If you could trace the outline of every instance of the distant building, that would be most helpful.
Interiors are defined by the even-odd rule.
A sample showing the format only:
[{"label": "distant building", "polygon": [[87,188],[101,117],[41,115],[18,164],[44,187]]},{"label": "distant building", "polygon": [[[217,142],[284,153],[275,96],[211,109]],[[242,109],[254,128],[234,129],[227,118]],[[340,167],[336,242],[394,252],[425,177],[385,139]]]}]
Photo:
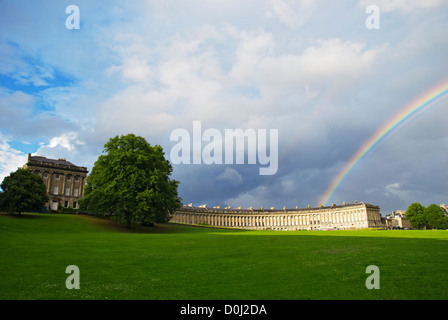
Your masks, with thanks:
[{"label": "distant building", "polygon": [[411,226],[409,220],[406,219],[405,215],[406,211],[398,210],[396,211],[392,211],[392,214],[389,214],[385,216],[386,226],[387,229],[402,229],[409,228],[410,230]]},{"label": "distant building", "polygon": [[331,204],[331,206],[315,208],[308,207],[304,208],[286,209],[288,208],[278,209],[273,208],[267,209],[260,208],[256,209],[252,208],[246,209],[226,207],[222,208],[218,207],[208,208],[205,204],[195,208],[192,204],[186,205],[176,211],[171,217],[170,222],[197,225],[207,225],[219,227],[223,227],[264,230],[324,230],[349,229],[382,228],[382,223],[380,209],[377,205],[356,202],[352,204],[346,202],[342,205]]},{"label": "distant building", "polygon": [[47,193],[49,200],[46,206],[47,212],[54,212],[58,210],[58,206],[60,205],[67,208],[70,207],[76,209],[79,207],[79,200],[84,197],[84,187],[88,171],[86,167],[77,166],[63,158],[55,159],[51,159],[41,156],[32,156],[28,153],[28,159],[24,167],[30,171],[42,177],[44,183],[46,187]]}]

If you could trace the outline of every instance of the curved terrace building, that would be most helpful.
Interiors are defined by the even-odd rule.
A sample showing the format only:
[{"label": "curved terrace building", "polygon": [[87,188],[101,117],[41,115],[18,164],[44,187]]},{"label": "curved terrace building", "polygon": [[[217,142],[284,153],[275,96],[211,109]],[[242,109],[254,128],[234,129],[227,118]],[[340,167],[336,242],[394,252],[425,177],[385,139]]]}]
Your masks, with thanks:
[{"label": "curved terrace building", "polygon": [[266,230],[314,230],[378,228],[382,226],[380,210],[379,206],[361,202],[356,202],[352,204],[346,202],[342,205],[333,205],[325,207],[312,208],[278,209],[251,209],[231,209],[229,206],[223,209],[219,207],[207,208],[206,206],[194,207],[192,205],[184,206],[173,214],[170,222],[195,225],[207,225],[219,227]]}]

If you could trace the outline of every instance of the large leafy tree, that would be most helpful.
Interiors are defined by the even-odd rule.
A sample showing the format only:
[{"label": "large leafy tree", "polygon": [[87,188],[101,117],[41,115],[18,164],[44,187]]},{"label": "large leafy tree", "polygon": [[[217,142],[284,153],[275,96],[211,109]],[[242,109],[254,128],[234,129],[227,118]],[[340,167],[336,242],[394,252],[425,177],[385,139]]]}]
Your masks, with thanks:
[{"label": "large leafy tree", "polygon": [[118,221],[126,221],[130,227],[132,221],[138,221],[144,224],[163,223],[168,221],[169,217],[181,204],[177,189],[179,182],[170,178],[172,167],[169,161],[165,159],[162,147],[158,145],[152,147],[144,138],[131,134],[111,138],[104,146],[104,150],[95,163],[91,173],[88,177],[85,192],[85,197],[80,204],[82,209],[100,216],[109,216]]},{"label": "large leafy tree", "polygon": [[427,224],[425,213],[425,208],[419,203],[412,203],[408,208],[406,211],[406,217],[409,221],[412,227],[418,229],[422,229],[426,228]]},{"label": "large leafy tree", "polygon": [[20,215],[22,212],[33,211],[41,211],[48,199],[46,192],[46,188],[41,177],[23,168],[19,168],[4,179],[1,185],[2,192],[0,194],[0,209],[10,212],[18,212]]},{"label": "large leafy tree", "polygon": [[438,205],[434,204],[430,204],[424,211],[428,228],[435,229],[446,229],[448,226],[448,217],[445,216],[442,209]]}]

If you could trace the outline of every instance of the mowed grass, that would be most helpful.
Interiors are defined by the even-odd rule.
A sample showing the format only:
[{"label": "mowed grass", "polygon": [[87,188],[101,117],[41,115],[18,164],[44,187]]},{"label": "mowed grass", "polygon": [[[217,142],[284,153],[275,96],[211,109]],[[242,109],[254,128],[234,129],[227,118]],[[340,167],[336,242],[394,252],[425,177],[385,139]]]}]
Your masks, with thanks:
[{"label": "mowed grass", "polygon": [[[361,230],[357,231],[303,231],[291,232],[269,231],[248,231],[194,227],[170,224],[153,227],[134,227],[130,229],[111,221],[76,215],[24,214],[18,217],[0,213],[0,299],[102,299],[231,300],[352,299],[358,300],[371,299],[448,299],[448,231]],[[77,265],[80,271],[80,289],[67,290],[65,283],[68,276],[64,271],[68,265]],[[380,289],[367,289],[365,283],[368,276],[365,269],[370,265],[377,265],[380,271]]]}]

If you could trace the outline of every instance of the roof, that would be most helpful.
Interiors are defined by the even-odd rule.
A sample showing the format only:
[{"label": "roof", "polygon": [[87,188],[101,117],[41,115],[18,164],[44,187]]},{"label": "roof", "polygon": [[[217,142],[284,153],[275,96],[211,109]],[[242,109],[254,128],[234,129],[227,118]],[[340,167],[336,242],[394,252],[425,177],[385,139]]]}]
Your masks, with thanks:
[{"label": "roof", "polygon": [[44,165],[59,167],[66,167],[72,169],[76,169],[84,171],[87,171],[87,168],[85,167],[78,166],[68,161],[64,158],[55,159],[47,158],[43,156],[32,156],[29,153],[28,158],[27,165]]},{"label": "roof", "polygon": [[40,156],[31,156],[29,160],[32,161],[36,161],[45,163],[49,163],[61,165],[70,166],[75,166],[76,168],[76,165],[70,162],[65,159],[61,158],[57,160],[56,159],[52,159]]},{"label": "roof", "polygon": [[329,206],[301,208],[283,209],[277,209],[273,208],[269,209],[260,208],[256,209],[247,209],[224,207],[226,208],[209,208],[205,205],[197,207],[192,206],[192,204],[188,205],[184,205],[178,210],[183,211],[204,212],[211,213],[209,212],[220,213],[224,213],[228,212],[237,213],[235,212],[242,213],[279,213],[298,212],[313,211],[329,209],[338,209],[342,208],[358,206],[363,205],[372,208],[379,209],[379,206],[373,204],[361,202],[357,202],[353,203],[346,203],[342,205],[335,205]]}]

